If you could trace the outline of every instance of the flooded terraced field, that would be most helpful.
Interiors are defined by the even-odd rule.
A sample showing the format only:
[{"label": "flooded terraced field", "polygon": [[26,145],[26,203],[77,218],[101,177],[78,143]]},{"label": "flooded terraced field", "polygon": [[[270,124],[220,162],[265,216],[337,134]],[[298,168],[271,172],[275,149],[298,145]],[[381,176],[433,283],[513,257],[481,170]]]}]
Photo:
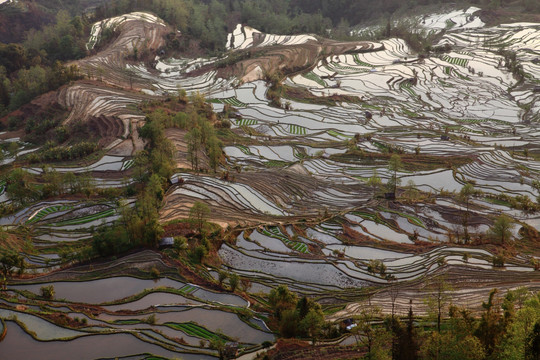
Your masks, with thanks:
[{"label": "flooded terraced field", "polygon": [[[23,359],[39,353],[43,359],[152,358],[212,359],[220,357],[216,344],[235,344],[244,354],[256,351],[277,338],[268,327],[268,293],[281,285],[330,307],[326,318],[335,321],[360,313],[368,295],[385,311],[405,315],[411,299],[417,314],[426,314],[424,284],[445,275],[456,288],[455,303],[476,310],[493,287],[540,289],[538,233],[539,227],[540,166],[538,150],[540,24],[516,23],[487,27],[473,7],[423,17],[422,27],[441,34],[433,47],[447,50],[419,55],[402,38],[343,42],[310,35],[274,35],[238,24],[227,37],[227,53],[218,58],[168,58],[162,50],[171,27],[152,13],[136,12],[94,23],[86,49],[93,50],[104,30],[113,25],[118,30],[115,38],[76,64],[86,73],[108,72],[105,80],[92,76],[61,88],[55,96],[68,112],[64,123],[99,121],[96,132],[103,132],[104,149],[99,158],[79,164],[69,162],[45,166],[23,162],[35,150],[14,136],[0,141],[19,143],[19,152],[2,162],[40,178],[52,172],[84,180],[86,192],[77,190],[74,181],[53,197],[24,203],[7,190],[13,181],[0,181],[0,201],[4,209],[0,224],[10,230],[18,229],[24,244],[18,251],[27,265],[24,276],[10,280],[6,291],[0,292],[0,319],[5,319],[6,336],[0,343],[0,358]],[[126,217],[142,217],[145,192],[139,193],[142,161],[152,156],[142,128],[150,121],[141,109],[163,100],[181,103],[181,88],[194,103],[201,96],[213,117],[229,125],[216,127],[221,147],[217,163],[210,165],[208,149],[194,149],[187,129],[168,131],[175,159],[174,175],[160,180],[168,189],[155,192],[161,211],[151,220],[162,226],[155,242],[116,252],[115,244],[99,247],[99,235],[116,226],[128,228]],[[273,84],[263,73],[279,66],[278,58],[295,68]],[[128,60],[126,56],[142,38],[153,61]],[[514,73],[502,49],[513,51],[523,73]],[[403,295],[395,310],[388,293],[397,287]],[[97,261],[85,256],[85,250],[107,254]],[[281,107],[271,100],[276,86],[281,89]],[[495,231],[500,218],[509,220],[502,232]],[[210,233],[202,235],[205,222],[216,224]],[[202,154],[199,165],[193,160],[199,150]],[[206,205],[195,215],[195,204]],[[46,297],[47,286],[55,292]]]}]

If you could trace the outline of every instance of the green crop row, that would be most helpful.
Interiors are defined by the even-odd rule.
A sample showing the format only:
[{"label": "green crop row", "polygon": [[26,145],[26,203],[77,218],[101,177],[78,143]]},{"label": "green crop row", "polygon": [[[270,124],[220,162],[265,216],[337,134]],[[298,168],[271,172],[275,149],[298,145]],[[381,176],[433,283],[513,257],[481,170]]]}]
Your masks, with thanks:
[{"label": "green crop row", "polygon": [[324,87],[328,86],[327,85],[323,79],[322,79],[316,74],[312,72],[309,72],[305,74],[302,74],[303,78],[304,76],[305,78],[313,81]]},{"label": "green crop row", "polygon": [[300,242],[296,242],[289,239],[281,233],[277,227],[271,227],[267,229],[269,230],[263,229],[263,234],[280,240],[284,243],[289,247],[296,251],[304,253],[308,253],[309,252],[308,247],[306,244]]},{"label": "green crop row", "polygon": [[115,214],[115,209],[111,209],[104,211],[94,214],[78,218],[67,220],[54,224],[54,226],[58,226],[75,225],[83,224],[94,221],[99,219],[104,218],[111,216]]},{"label": "green crop row", "polygon": [[236,119],[235,122],[236,125],[239,126],[244,126],[244,125],[248,126],[257,125],[258,123],[258,121],[254,119]]},{"label": "green crop row", "polygon": [[289,132],[293,134],[300,135],[306,135],[307,132],[305,128],[297,125],[289,125]]},{"label": "green crop row", "polygon": [[26,224],[31,224],[36,222],[40,220],[45,216],[49,214],[61,211],[69,210],[73,208],[72,206],[64,205],[58,205],[54,206],[48,207],[39,211],[35,216],[30,219],[26,221]]},{"label": "green crop row", "polygon": [[190,294],[199,288],[196,287],[191,285],[186,285],[180,289],[180,293],[183,294]]},{"label": "green crop row", "polygon": [[121,171],[124,171],[130,169],[134,164],[134,160],[132,159],[129,160],[124,162],[122,166]]},{"label": "green crop row", "polygon": [[443,57],[443,60],[451,64],[454,64],[459,66],[466,67],[468,64],[469,60],[461,58],[453,57],[447,55]]},{"label": "green crop row", "polygon": [[221,338],[218,335],[209,331],[203,327],[191,322],[185,323],[178,323],[168,322],[164,324],[174,329],[182,331],[188,335],[197,337],[209,340],[218,340]]},{"label": "green crop row", "polygon": [[235,97],[229,97],[231,98],[222,99],[221,101],[224,103],[237,107],[244,107],[248,106],[244,103],[240,101]]},{"label": "green crop row", "polygon": [[359,65],[369,67],[374,67],[373,65],[365,62],[359,59],[359,58],[358,54],[355,54],[354,57],[354,61]]}]

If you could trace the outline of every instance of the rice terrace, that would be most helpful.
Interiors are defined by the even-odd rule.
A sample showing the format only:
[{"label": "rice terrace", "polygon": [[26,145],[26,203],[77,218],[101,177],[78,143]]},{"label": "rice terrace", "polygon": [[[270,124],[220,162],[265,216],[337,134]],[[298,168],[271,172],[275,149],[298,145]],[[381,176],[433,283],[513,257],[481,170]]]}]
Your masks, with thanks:
[{"label": "rice terrace", "polygon": [[52,1],[0,1],[0,359],[540,359],[540,5],[535,1],[432,1],[174,0],[102,0]]}]

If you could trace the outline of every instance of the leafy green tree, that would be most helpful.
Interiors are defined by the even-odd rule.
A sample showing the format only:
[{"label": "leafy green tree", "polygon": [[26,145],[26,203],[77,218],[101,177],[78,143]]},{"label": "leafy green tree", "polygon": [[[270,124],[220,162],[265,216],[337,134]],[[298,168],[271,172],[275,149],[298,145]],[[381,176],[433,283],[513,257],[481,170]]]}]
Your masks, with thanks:
[{"label": "leafy green tree", "polygon": [[196,201],[191,208],[189,214],[189,219],[196,227],[199,233],[202,235],[203,227],[210,213],[210,209],[207,204],[197,201]]},{"label": "leafy green tree", "polygon": [[12,250],[2,250],[0,253],[0,272],[2,275],[2,283],[5,290],[7,287],[7,282],[12,276],[16,271],[19,275],[23,273],[26,267],[26,264],[23,257],[16,252]]},{"label": "leafy green tree", "polygon": [[235,292],[239,284],[239,276],[235,273],[231,273],[229,277],[229,284],[232,292]]},{"label": "leafy green tree", "polygon": [[202,245],[200,245],[193,249],[191,255],[195,263],[201,263],[205,256],[207,255],[208,251],[206,247]]},{"label": "leafy green tree", "polygon": [[215,173],[216,171],[218,166],[222,155],[222,145],[220,141],[214,136],[212,136],[209,140],[207,145],[207,149],[210,165],[212,168]]},{"label": "leafy green tree", "polygon": [[324,315],[322,314],[322,310],[318,309],[311,308],[305,316],[300,323],[300,327],[304,333],[310,337],[314,346],[320,334],[322,327],[324,324]]},{"label": "leafy green tree", "polygon": [[354,317],[355,323],[358,325],[350,330],[357,342],[366,348],[367,352],[365,358],[371,360],[387,360],[391,359],[390,351],[386,345],[391,336],[387,330],[382,326],[373,325],[373,319],[380,317],[380,309],[376,308],[372,309],[367,310],[365,308],[360,314]]},{"label": "leafy green tree", "polygon": [[506,215],[502,214],[496,219],[493,225],[489,230],[490,234],[496,239],[500,240],[501,244],[504,245],[506,241],[510,240],[512,236],[512,231],[511,231],[514,226],[512,219]]},{"label": "leafy green tree", "polygon": [[55,290],[53,285],[50,285],[46,286],[41,286],[40,291],[42,299],[43,298],[49,300],[53,299],[55,295]]},{"label": "leafy green tree", "polygon": [[6,180],[7,185],[6,192],[9,198],[16,203],[22,205],[31,200],[35,199],[38,195],[35,189],[32,185],[32,175],[26,171],[21,168],[16,168],[9,174]]},{"label": "leafy green tree", "polygon": [[502,339],[504,331],[503,322],[502,324],[500,310],[497,303],[496,295],[499,291],[497,289],[493,289],[490,293],[487,302],[483,302],[482,306],[484,310],[478,327],[475,334],[479,338],[485,349],[487,356],[491,356],[497,346]]},{"label": "leafy green tree", "polygon": [[209,345],[210,349],[216,350],[218,353],[219,359],[222,360],[226,359],[226,338],[224,334],[219,330],[217,331],[216,332],[216,336],[212,336],[209,341]]},{"label": "leafy green tree", "polygon": [[522,307],[516,313],[513,319],[509,325],[506,333],[502,341],[497,348],[497,358],[501,360],[507,360],[538,359],[533,357],[531,359],[530,355],[534,355],[534,342],[537,338],[535,328],[540,321],[540,292],[537,293],[525,300]]},{"label": "leafy green tree", "polygon": [[373,191],[375,191],[379,188],[381,187],[382,183],[381,178],[379,177],[376,169],[373,170],[373,174],[367,181],[367,185],[373,188]]},{"label": "leafy green tree", "polygon": [[525,351],[525,360],[536,360],[540,359],[540,322],[536,322],[533,329],[527,339]]},{"label": "leafy green tree", "polygon": [[442,316],[444,312],[451,300],[452,296],[451,297],[452,287],[446,282],[445,277],[439,276],[434,282],[427,287],[429,293],[427,297],[424,301],[428,307],[428,312],[429,316],[436,319],[437,327],[437,332],[440,333],[441,331]]},{"label": "leafy green tree", "polygon": [[223,271],[224,270],[219,270],[218,273],[218,277],[219,285],[222,286],[224,281],[225,281],[228,275],[227,272]]},{"label": "leafy green tree", "polygon": [[485,359],[485,352],[482,344],[478,338],[470,335],[460,338],[451,333],[445,333],[431,332],[424,341],[420,350],[421,358],[427,360],[481,360]]},{"label": "leafy green tree", "polygon": [[297,301],[297,297],[294,293],[290,291],[286,285],[279,285],[278,287],[271,290],[269,296],[269,304],[274,312],[274,317],[280,321],[282,313],[286,310],[290,310],[294,309]]}]

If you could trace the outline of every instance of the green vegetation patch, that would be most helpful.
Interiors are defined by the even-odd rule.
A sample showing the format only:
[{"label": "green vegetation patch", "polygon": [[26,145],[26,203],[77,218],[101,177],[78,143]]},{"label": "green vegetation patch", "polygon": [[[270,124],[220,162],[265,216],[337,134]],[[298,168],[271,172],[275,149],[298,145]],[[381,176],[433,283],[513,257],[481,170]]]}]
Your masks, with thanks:
[{"label": "green vegetation patch", "polygon": [[414,216],[404,213],[384,208],[381,208],[381,211],[396,214],[407,219],[411,224],[421,227],[425,229],[426,229],[426,227],[422,221],[418,218]]},{"label": "green vegetation patch", "polygon": [[258,120],[252,119],[237,119],[236,118],[235,123],[237,126],[251,126],[256,125],[258,124]]},{"label": "green vegetation patch", "polygon": [[78,218],[71,219],[67,220],[54,224],[54,226],[59,226],[76,225],[88,223],[93,221],[111,216],[115,214],[115,209],[110,209],[108,210],[107,210],[90,215]]},{"label": "green vegetation patch", "polygon": [[73,208],[73,206],[67,205],[58,205],[49,207],[46,208],[41,210],[34,216],[30,219],[26,221],[26,224],[32,224],[39,221],[40,220],[47,215],[57,212],[59,212],[69,210]]},{"label": "green vegetation patch", "polygon": [[302,76],[309,80],[313,81],[324,87],[325,87],[327,86],[326,82],[322,79],[318,75],[313,72],[309,72],[305,74],[302,74]]},{"label": "green vegetation patch", "polygon": [[372,67],[373,69],[374,65],[367,63],[359,59],[359,58],[358,54],[355,54],[353,58],[354,58],[355,63],[361,66]]},{"label": "green vegetation patch", "polygon": [[222,102],[236,107],[245,107],[248,105],[240,101],[235,97],[229,97],[231,98],[222,99]]},{"label": "green vegetation patch", "polygon": [[115,319],[114,324],[125,325],[130,325],[137,324],[141,323],[141,320],[137,319],[128,319],[124,320],[116,320]]},{"label": "green vegetation patch", "polygon": [[443,56],[442,60],[448,62],[448,63],[460,66],[465,67],[468,65],[469,60],[461,58],[455,57],[451,57],[447,55],[446,55],[444,56]]},{"label": "green vegetation patch", "polygon": [[125,161],[122,166],[121,171],[125,171],[133,167],[134,163],[134,160],[132,159]]},{"label": "green vegetation patch", "polygon": [[167,323],[163,324],[176,330],[180,330],[188,335],[197,337],[208,340],[214,340],[219,341],[223,339],[228,340],[227,338],[224,338],[210,331],[203,327],[192,322],[182,323],[167,322]]},{"label": "green vegetation patch", "polygon": [[289,131],[291,134],[300,135],[306,135],[307,131],[306,128],[303,127],[298,125],[291,124],[290,126],[289,124]]},{"label": "green vegetation patch", "polygon": [[341,133],[337,131],[333,130],[328,130],[327,133],[332,136],[338,138],[352,138],[352,136],[348,136]]},{"label": "green vegetation patch", "polygon": [[198,290],[198,288],[194,286],[187,284],[179,290],[180,293],[184,295],[186,294],[190,294],[197,290]]},{"label": "green vegetation patch", "polygon": [[307,245],[301,242],[292,241],[287,237],[283,235],[277,227],[270,227],[267,229],[263,229],[262,231],[264,235],[281,240],[285,244],[289,247],[296,251],[303,253],[310,253]]},{"label": "green vegetation patch", "polygon": [[418,96],[415,92],[411,87],[412,85],[407,81],[405,81],[400,83],[400,88],[410,94],[411,96],[416,97]]}]

